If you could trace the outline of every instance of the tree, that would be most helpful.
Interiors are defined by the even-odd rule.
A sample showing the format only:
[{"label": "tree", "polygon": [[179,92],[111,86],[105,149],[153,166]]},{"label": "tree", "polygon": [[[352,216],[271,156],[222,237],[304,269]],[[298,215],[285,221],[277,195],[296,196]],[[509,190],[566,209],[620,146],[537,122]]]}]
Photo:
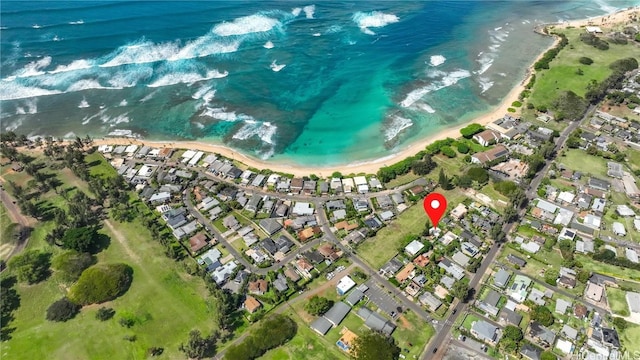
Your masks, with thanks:
[{"label": "tree", "polygon": [[100,303],[114,299],[126,292],[131,284],[133,272],[132,268],[125,264],[117,263],[115,264],[103,264],[95,265],[85,270],[81,275],[76,284],[71,287],[69,294],[70,299],[75,302],[81,304],[87,304]]},{"label": "tree", "polygon": [[9,268],[13,268],[20,282],[25,282],[29,284],[33,284],[41,281],[47,278],[50,273],[49,266],[50,268],[50,260],[51,254],[49,253],[41,252],[37,250],[28,250],[21,255],[15,256],[8,262]]},{"label": "tree", "polygon": [[5,341],[10,339],[10,334],[14,329],[7,326],[13,319],[13,312],[20,307],[20,296],[14,287],[16,283],[16,276],[5,276],[0,281],[0,340]]},{"label": "tree", "polygon": [[536,321],[545,326],[549,326],[554,323],[554,319],[553,315],[549,309],[544,306],[534,305],[530,312],[531,316],[531,319]]},{"label": "tree", "polygon": [[230,360],[253,360],[263,355],[266,351],[282,345],[294,337],[297,331],[297,324],[290,318],[281,314],[276,314],[261,321],[259,327],[241,343],[228,347],[225,355],[225,359]]},{"label": "tree", "polygon": [[555,269],[548,269],[545,271],[544,278],[545,282],[550,285],[554,286],[557,284],[557,280],[559,276],[559,271]]},{"label": "tree", "polygon": [[624,318],[620,317],[614,317],[613,319],[613,323],[619,332],[624,332],[628,325],[627,321]]},{"label": "tree", "polygon": [[461,142],[457,144],[457,150],[462,154],[466,154],[468,153],[470,149],[468,145],[465,143]]},{"label": "tree", "polygon": [[469,287],[468,280],[465,278],[455,283],[452,289],[451,294],[455,297],[459,299],[464,302],[466,301],[469,294]]},{"label": "tree", "polygon": [[591,58],[587,57],[580,57],[579,60],[580,63],[585,65],[589,65],[593,64],[594,61]]},{"label": "tree", "polygon": [[503,332],[503,336],[500,340],[500,346],[507,352],[516,352],[519,346],[519,342],[523,339],[523,334],[520,328],[512,325],[509,325],[504,328]]},{"label": "tree", "polygon": [[412,163],[412,169],[415,174],[420,175],[425,175],[431,172],[437,165],[432,159],[431,155],[427,155],[421,160],[417,160]]},{"label": "tree", "polygon": [[200,331],[196,329],[190,331],[187,343],[183,343],[179,346],[179,350],[183,352],[190,359],[201,359],[205,357],[212,357],[215,353],[215,345],[218,338],[218,332],[213,332],[209,337],[203,337]]},{"label": "tree", "polygon": [[315,295],[314,294],[304,306],[305,311],[311,315],[318,316],[322,315],[332,307],[334,302],[326,298]]},{"label": "tree", "polygon": [[439,178],[438,182],[440,186],[443,190],[448,190],[452,188],[450,183],[450,179],[445,174],[443,169],[440,169]]},{"label": "tree", "polygon": [[588,270],[582,269],[578,271],[576,278],[579,282],[584,283],[586,283],[590,277],[591,275],[591,274]]},{"label": "tree", "polygon": [[95,258],[88,253],[80,253],[73,251],[66,251],[53,258],[52,267],[59,272],[61,277],[64,281],[71,282],[76,281],[84,270],[95,263]]},{"label": "tree", "polygon": [[476,134],[483,131],[484,127],[480,124],[472,123],[465,127],[460,130],[461,135],[465,138],[470,139]]},{"label": "tree", "polygon": [[96,319],[100,320],[101,321],[105,321],[111,319],[115,314],[115,310],[111,308],[104,307],[100,307],[96,313]]},{"label": "tree", "polygon": [[458,179],[457,185],[462,188],[467,189],[465,188],[469,188],[473,185],[473,181],[470,176],[466,175],[461,175]]},{"label": "tree", "polygon": [[69,300],[69,299],[65,297],[59,300],[58,300],[50,305],[46,312],[46,319],[50,321],[65,322],[73,318],[80,310],[81,306]]},{"label": "tree", "polygon": [[466,173],[467,177],[468,176],[474,181],[478,182],[479,184],[483,184],[487,182],[488,182],[489,178],[487,170],[481,167],[475,166],[470,168],[469,168]]},{"label": "tree", "polygon": [[401,351],[393,338],[374,331],[368,331],[354,340],[352,345],[353,347],[353,357],[357,360],[391,360],[398,359]]}]

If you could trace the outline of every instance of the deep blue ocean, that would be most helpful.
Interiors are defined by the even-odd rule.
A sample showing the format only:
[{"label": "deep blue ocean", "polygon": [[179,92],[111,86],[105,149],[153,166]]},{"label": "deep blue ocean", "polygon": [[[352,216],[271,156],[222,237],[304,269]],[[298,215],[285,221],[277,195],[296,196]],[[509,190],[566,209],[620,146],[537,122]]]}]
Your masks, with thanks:
[{"label": "deep blue ocean", "polygon": [[224,144],[259,158],[309,165],[336,165],[387,156],[420,138],[465,121],[495,106],[524,76],[525,68],[553,40],[533,33],[534,24],[594,16],[629,6],[639,1],[472,1],[323,1],[319,2],[265,1],[5,1],[0,4],[0,84],[1,128],[31,135],[84,136],[129,135],[161,140],[193,140]]}]

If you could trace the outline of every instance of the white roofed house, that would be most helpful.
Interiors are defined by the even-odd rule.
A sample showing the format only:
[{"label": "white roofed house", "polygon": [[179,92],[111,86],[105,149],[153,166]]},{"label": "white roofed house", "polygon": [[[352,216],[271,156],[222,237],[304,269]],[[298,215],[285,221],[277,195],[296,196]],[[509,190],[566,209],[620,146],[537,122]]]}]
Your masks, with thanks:
[{"label": "white roofed house", "polygon": [[351,178],[344,178],[343,180],[342,178],[342,183],[343,191],[346,193],[351,193],[355,187],[355,183],[353,179]]},{"label": "white roofed house", "polygon": [[424,244],[420,242],[417,240],[413,240],[412,242],[408,244],[405,248],[405,252],[412,257],[416,256],[421,249],[424,248]]},{"label": "white roofed house", "polygon": [[356,186],[359,193],[368,193],[369,191],[369,186],[368,186],[366,178],[363,176],[357,176],[355,177],[354,178],[355,186]]},{"label": "white roofed house", "polygon": [[615,235],[620,236],[626,236],[626,230],[623,224],[619,222],[613,222],[612,226],[612,230]]}]

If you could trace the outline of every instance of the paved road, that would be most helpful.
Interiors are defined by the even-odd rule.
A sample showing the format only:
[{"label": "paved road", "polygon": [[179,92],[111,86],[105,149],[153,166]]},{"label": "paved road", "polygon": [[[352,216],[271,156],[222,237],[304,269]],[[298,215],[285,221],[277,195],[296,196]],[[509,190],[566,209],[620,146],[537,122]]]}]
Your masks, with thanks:
[{"label": "paved road", "polygon": [[[454,309],[455,314],[451,315],[443,327],[431,342],[423,356],[425,360],[442,358],[446,352],[445,345],[446,340],[450,338],[450,334],[452,326],[456,321],[458,317],[468,305],[464,303],[458,303]],[[486,271],[494,262],[495,258],[499,251],[501,245],[495,243],[486,255],[483,262],[470,283],[470,287],[477,293],[480,287],[480,281],[483,275]],[[551,165],[553,158],[546,161],[544,166],[531,181],[526,191],[526,195],[529,200],[534,199],[537,194],[537,189]],[[556,141],[555,152],[558,153],[564,146],[570,134],[579,127],[580,123],[593,111],[594,107],[590,106],[585,115],[580,121],[573,122],[564,130]],[[509,234],[516,223],[506,223],[503,228],[504,234]],[[517,219],[521,219],[524,215],[527,209],[521,209],[518,213]],[[434,349],[438,350],[434,353]]]},{"label": "paved road", "polygon": [[0,199],[7,210],[8,215],[12,222],[19,225],[21,234],[16,245],[4,260],[7,261],[12,257],[20,252],[24,249],[28,242],[31,229],[31,222],[29,218],[21,214],[19,207],[14,203],[15,199],[2,188],[0,188]]}]

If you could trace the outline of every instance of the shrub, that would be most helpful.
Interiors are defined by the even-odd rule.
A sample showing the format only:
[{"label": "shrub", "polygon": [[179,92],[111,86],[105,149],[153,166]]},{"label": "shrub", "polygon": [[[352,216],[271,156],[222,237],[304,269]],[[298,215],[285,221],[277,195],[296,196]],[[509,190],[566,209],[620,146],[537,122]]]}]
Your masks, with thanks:
[{"label": "shrub", "polygon": [[494,184],[494,189],[503,195],[509,197],[518,187],[514,182],[508,181],[502,181]]},{"label": "shrub", "polygon": [[472,123],[465,127],[460,130],[460,132],[462,136],[468,139],[472,138],[473,136],[474,135],[484,130],[484,128],[481,124]]},{"label": "shrub", "polygon": [[59,300],[58,300],[50,305],[46,312],[46,319],[50,321],[65,322],[73,318],[80,310],[81,306],[69,300],[69,299],[65,297]]},{"label": "shrub", "polygon": [[239,344],[228,347],[225,355],[225,359],[232,360],[250,360],[258,358],[264,354],[268,350],[280,346],[294,337],[297,331],[297,324],[290,318],[281,314],[277,314],[263,320],[255,331],[243,341]]},{"label": "shrub", "polygon": [[304,306],[305,311],[311,315],[317,316],[322,315],[331,308],[334,302],[326,298],[317,296],[312,296],[309,300]]},{"label": "shrub", "polygon": [[115,314],[115,310],[111,308],[102,307],[97,311],[96,315],[96,319],[97,319],[101,321],[105,321],[111,319]]},{"label": "shrub", "polygon": [[579,60],[580,63],[585,65],[589,65],[593,64],[594,61],[591,58],[587,57],[580,57]]},{"label": "shrub", "polygon": [[522,106],[522,103],[519,101],[514,101],[512,104],[512,106],[517,108]]},{"label": "shrub", "polygon": [[634,70],[638,68],[638,61],[634,58],[630,57],[628,58],[620,59],[610,64],[610,69],[611,69],[618,72],[624,72],[622,73],[628,72]]},{"label": "shrub", "polygon": [[467,154],[468,153],[470,149],[468,145],[464,143],[458,143],[457,145],[457,149],[459,153],[463,154]]},{"label": "shrub", "polygon": [[452,158],[456,157],[456,153],[451,147],[447,146],[441,148],[441,153],[446,156],[450,158]]},{"label": "shrub", "polygon": [[62,279],[69,282],[76,281],[84,270],[95,263],[95,259],[88,253],[80,253],[73,251],[65,251],[54,258],[52,262],[52,267],[60,272]]},{"label": "shrub", "polygon": [[71,228],[66,230],[61,240],[63,248],[70,249],[80,252],[94,252],[98,247],[99,237],[96,231],[93,227],[83,227],[79,228]]},{"label": "shrub", "polygon": [[131,283],[133,271],[128,265],[120,263],[115,264],[95,265],[85,270],[81,275],[77,283],[71,287],[69,294],[70,299],[80,304],[85,304],[100,303],[114,299],[127,291]]},{"label": "shrub", "polygon": [[508,107],[510,108],[507,108],[507,112],[511,113],[515,113],[516,111],[516,109],[512,107]]},{"label": "shrub", "polygon": [[481,167],[476,166],[469,169],[468,168],[466,175],[470,177],[472,180],[477,182],[481,184],[486,183],[489,179],[489,178],[487,170]]},{"label": "shrub", "polygon": [[14,270],[20,282],[25,282],[29,284],[33,284],[41,281],[47,278],[50,272],[49,268],[50,266],[50,260],[51,254],[38,251],[39,250],[29,250],[20,255],[15,256],[8,262],[9,268]]}]

